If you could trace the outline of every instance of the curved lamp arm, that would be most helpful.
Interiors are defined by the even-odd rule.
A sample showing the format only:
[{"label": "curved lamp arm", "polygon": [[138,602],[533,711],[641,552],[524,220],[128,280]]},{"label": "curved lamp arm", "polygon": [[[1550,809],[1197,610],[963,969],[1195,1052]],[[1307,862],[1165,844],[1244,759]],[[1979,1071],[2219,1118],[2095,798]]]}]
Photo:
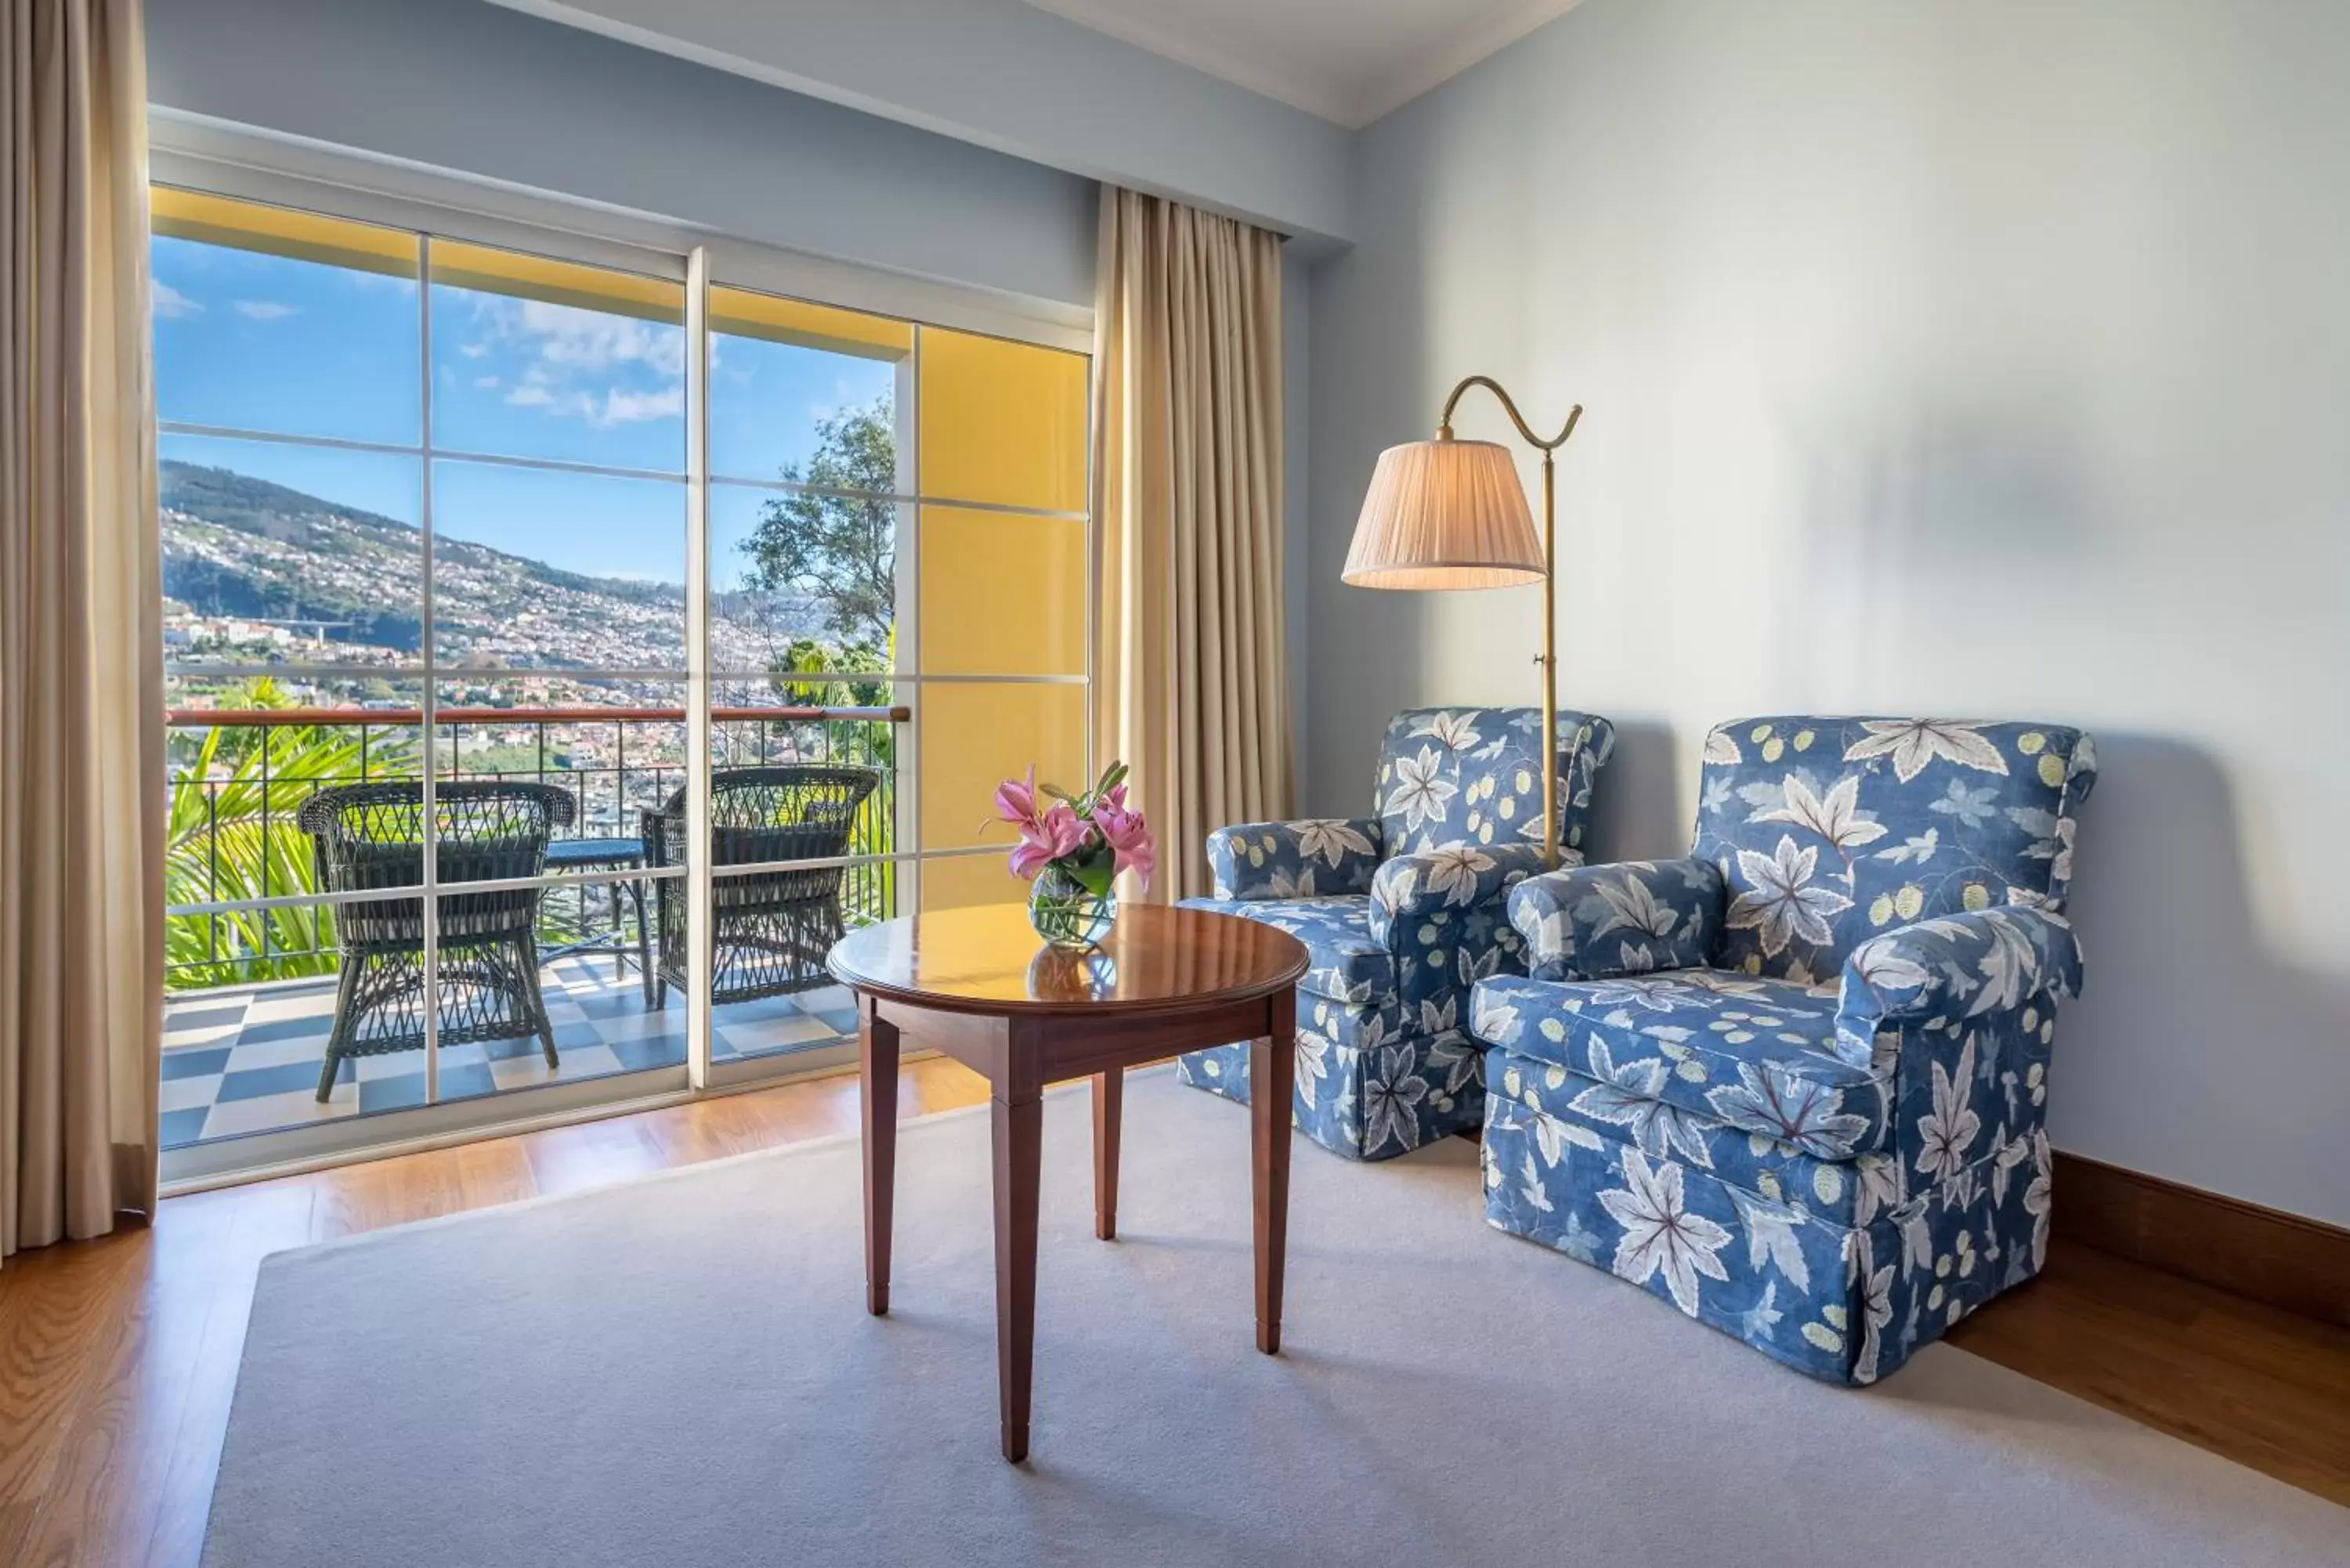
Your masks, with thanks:
[{"label": "curved lamp arm", "polygon": [[1531,428],[1509,393],[1493,378],[1473,374],[1459,382],[1448,396],[1440,417],[1439,439],[1452,439],[1452,416],[1461,399],[1472,387],[1482,386],[1495,396],[1526,442],[1548,454],[1564,445],[1573,433],[1583,411],[1582,404],[1573,405],[1564,427],[1555,439],[1544,441]]},{"label": "curved lamp arm", "polygon": [[1460,400],[1472,387],[1483,387],[1497,399],[1525,441],[1543,452],[1543,550],[1544,556],[1542,648],[1535,659],[1543,670],[1541,726],[1543,752],[1544,846],[1545,867],[1555,869],[1559,866],[1559,783],[1557,772],[1555,620],[1555,453],[1572,436],[1584,410],[1575,403],[1557,436],[1546,441],[1535,433],[1507,390],[1490,376],[1471,375],[1460,381],[1446,399],[1440,418],[1438,440],[1453,440],[1452,417]]}]

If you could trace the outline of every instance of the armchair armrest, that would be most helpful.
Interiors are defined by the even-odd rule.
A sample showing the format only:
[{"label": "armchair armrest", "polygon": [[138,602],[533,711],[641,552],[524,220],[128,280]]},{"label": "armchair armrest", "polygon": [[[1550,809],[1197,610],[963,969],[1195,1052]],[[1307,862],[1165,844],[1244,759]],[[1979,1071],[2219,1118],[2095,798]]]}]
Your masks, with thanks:
[{"label": "armchair armrest", "polygon": [[[1397,949],[1396,930],[1440,910],[1465,910],[1500,903],[1505,892],[1543,869],[1543,851],[1539,845],[1513,843],[1490,846],[1461,844],[1397,857],[1379,866],[1372,880],[1368,929],[1373,939]],[[1575,852],[1562,849],[1563,857]]]},{"label": "armchair armrest", "polygon": [[1232,825],[1208,834],[1206,844],[1215,897],[1228,899],[1264,899],[1368,893],[1381,854],[1384,829],[1378,818],[1365,819],[1309,819]]},{"label": "armchair armrest", "polygon": [[1563,869],[1523,881],[1510,893],[1510,920],[1525,940],[1530,976],[1545,981],[1585,981],[1706,965],[1725,913],[1726,886],[1721,868],[1711,860],[1690,859],[1624,862]]},{"label": "armchair armrest", "polygon": [[1929,919],[1888,930],[1855,948],[1843,969],[1835,1044],[1838,1056],[1856,1065],[1872,1065],[1880,1032],[1908,1024],[1947,1027],[1954,1032],[1969,1021],[2020,1009],[2043,993],[2060,999],[2077,994],[2084,975],[2079,946],[2069,921],[2036,905],[2011,905]]}]

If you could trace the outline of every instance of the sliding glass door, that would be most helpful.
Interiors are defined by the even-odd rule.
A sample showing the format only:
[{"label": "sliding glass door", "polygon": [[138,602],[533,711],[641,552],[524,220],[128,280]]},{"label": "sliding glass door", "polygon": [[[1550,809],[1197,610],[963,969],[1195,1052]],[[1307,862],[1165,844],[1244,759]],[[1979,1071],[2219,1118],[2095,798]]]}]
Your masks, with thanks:
[{"label": "sliding glass door", "polygon": [[983,831],[994,781],[1028,765],[1074,784],[1089,770],[1087,359],[1079,352],[818,303],[678,254],[411,211],[386,223],[354,196],[351,214],[158,186],[153,256],[171,774],[164,1135],[167,1179],[300,1158],[839,1062],[853,1049],[854,1007],[821,971],[829,943],[859,922],[1020,894]]}]

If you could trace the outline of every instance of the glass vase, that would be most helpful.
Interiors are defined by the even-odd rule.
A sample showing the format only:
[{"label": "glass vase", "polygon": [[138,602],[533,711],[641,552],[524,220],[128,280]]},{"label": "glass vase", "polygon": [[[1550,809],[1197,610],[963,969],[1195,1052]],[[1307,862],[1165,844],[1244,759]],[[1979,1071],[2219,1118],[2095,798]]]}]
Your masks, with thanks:
[{"label": "glass vase", "polygon": [[1112,929],[1118,909],[1114,892],[1095,893],[1067,871],[1049,864],[1040,871],[1032,887],[1028,908],[1032,925],[1041,939],[1055,948],[1083,950],[1097,946]]}]

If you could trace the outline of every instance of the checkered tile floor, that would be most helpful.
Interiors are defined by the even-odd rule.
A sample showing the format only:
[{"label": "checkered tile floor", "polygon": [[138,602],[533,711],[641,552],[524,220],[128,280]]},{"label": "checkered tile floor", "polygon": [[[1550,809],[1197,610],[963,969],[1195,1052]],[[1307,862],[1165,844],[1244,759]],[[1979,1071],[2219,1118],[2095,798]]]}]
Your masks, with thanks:
[{"label": "checkered tile floor", "polygon": [[[343,1071],[326,1105],[314,1099],[334,1011],[335,981],[323,980],[254,989],[213,991],[174,998],[166,1010],[161,1075],[161,1135],[167,1147],[424,1104],[424,1062],[421,1049],[361,1059]],[[618,979],[609,957],[573,957],[546,964],[541,981],[561,1064],[549,1069],[536,1037],[449,1047],[441,1052],[440,1087],[443,1100],[680,1064],[685,1059],[685,1010],[673,997],[665,1010],[648,1010],[635,970]],[[713,1012],[713,1061],[816,1049],[856,1038],[855,1000],[845,989],[827,989],[722,1006]]]}]

